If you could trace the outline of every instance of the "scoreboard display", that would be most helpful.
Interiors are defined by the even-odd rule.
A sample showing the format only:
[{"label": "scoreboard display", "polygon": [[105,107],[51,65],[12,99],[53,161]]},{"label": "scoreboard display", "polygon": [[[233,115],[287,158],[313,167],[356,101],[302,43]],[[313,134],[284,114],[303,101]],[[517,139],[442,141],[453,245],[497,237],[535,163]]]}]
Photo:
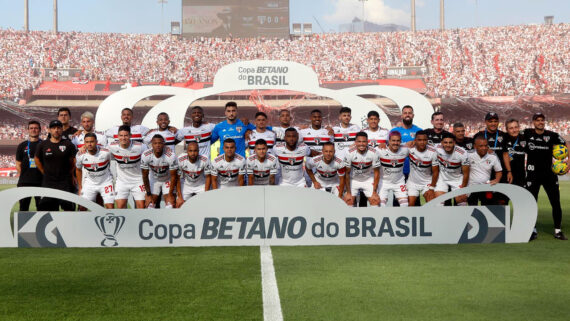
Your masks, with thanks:
[{"label": "scoreboard display", "polygon": [[206,37],[236,37],[240,38],[251,37],[270,37],[285,38],[289,37],[289,0],[182,0],[182,36],[187,38]]}]

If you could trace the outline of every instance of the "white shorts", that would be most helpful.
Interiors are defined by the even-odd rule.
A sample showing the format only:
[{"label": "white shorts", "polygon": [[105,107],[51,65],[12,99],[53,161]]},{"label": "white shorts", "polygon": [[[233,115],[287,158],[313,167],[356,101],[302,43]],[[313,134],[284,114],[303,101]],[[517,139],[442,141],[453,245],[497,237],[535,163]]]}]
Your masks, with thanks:
[{"label": "white shorts", "polygon": [[407,183],[408,196],[416,197],[423,196],[429,189],[430,185],[428,184],[424,184],[424,185],[413,183],[409,181]]},{"label": "white shorts", "polygon": [[357,196],[358,192],[362,190],[365,196],[369,198],[372,196],[373,192],[373,180],[363,181],[365,182],[355,180],[351,180],[351,192],[352,196]]},{"label": "white shorts", "polygon": [[406,184],[403,180],[400,184],[392,184],[384,182],[381,189],[380,190],[379,196],[381,200],[387,200],[389,191],[393,191],[394,195],[397,199],[407,198],[408,196]]},{"label": "white shorts", "polygon": [[115,191],[111,180],[101,185],[83,185],[82,187],[81,196],[91,201],[95,202],[98,194],[100,194],[105,204],[113,204],[115,199]]},{"label": "white shorts", "polygon": [[127,183],[120,181],[116,181],[116,199],[124,200],[128,199],[129,195],[132,195],[134,200],[137,201],[145,200],[146,189],[142,181],[137,183]]},{"label": "white shorts", "polygon": [[182,192],[183,200],[185,201],[194,196],[200,193],[206,192],[205,191],[205,185],[199,186],[198,187],[194,186],[187,186],[183,184],[181,187],[182,188]]},{"label": "white shorts", "polygon": [[325,185],[321,184],[322,188],[320,189],[319,190],[327,192],[332,194],[338,197],[340,192],[339,187],[339,185]]},{"label": "white shorts", "polygon": [[161,191],[163,195],[167,195],[169,193],[170,189],[170,180],[164,181],[165,182],[151,180],[150,183],[151,190],[151,194],[156,195],[160,195]]},{"label": "white shorts", "polygon": [[303,177],[303,179],[296,183],[292,183],[281,181],[279,185],[282,186],[287,186],[300,187],[304,188],[307,187],[305,179]]},{"label": "white shorts", "polygon": [[446,192],[446,194],[449,190],[450,187],[452,192],[453,191],[460,188],[461,183],[463,182],[461,180],[455,181],[444,181],[440,175],[439,177],[435,189],[436,192]]}]

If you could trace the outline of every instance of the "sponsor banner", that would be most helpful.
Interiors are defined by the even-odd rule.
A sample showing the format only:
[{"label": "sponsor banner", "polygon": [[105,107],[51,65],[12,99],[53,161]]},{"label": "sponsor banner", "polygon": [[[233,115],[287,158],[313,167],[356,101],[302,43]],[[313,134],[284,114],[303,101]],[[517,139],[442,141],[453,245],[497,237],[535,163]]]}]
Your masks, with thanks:
[{"label": "sponsor banner", "polygon": [[408,66],[406,67],[388,67],[386,71],[386,76],[389,78],[422,78],[428,75],[428,68],[424,66]]},{"label": "sponsor banner", "polygon": [[[399,208],[355,208],[346,206],[340,199],[329,193],[311,189],[271,186],[273,187],[253,186],[212,191],[197,195],[178,209],[113,210],[105,209],[76,195],[50,189],[34,188],[19,188],[17,193],[13,190],[3,191],[0,195],[3,217],[0,227],[0,247],[149,247],[194,246],[327,245],[369,244],[430,244],[527,242],[536,221],[537,209],[533,196],[524,189],[513,185],[500,184],[492,188],[506,194],[513,202],[513,221],[508,206],[443,207],[439,204],[446,198],[457,196],[456,190],[421,207]],[[78,203],[87,208],[90,212],[20,212],[14,215],[14,234],[10,227],[10,208],[17,199],[34,195],[55,197]],[[491,189],[490,185],[465,188],[462,193]]]},{"label": "sponsor banner", "polygon": [[45,68],[34,68],[34,74],[41,76],[43,80],[48,81],[55,79],[59,81],[69,81],[75,78],[80,78],[83,74],[82,69],[76,68],[59,68],[55,69]]}]

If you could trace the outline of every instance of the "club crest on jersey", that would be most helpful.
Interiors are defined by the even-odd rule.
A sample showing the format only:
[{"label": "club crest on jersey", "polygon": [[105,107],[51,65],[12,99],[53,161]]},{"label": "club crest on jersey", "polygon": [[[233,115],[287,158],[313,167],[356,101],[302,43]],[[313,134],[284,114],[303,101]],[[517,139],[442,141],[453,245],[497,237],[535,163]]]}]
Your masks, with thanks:
[{"label": "club crest on jersey", "polygon": [[467,145],[466,143],[466,147],[469,149],[472,149],[473,148],[472,143],[468,143]]},{"label": "club crest on jersey", "polygon": [[62,145],[60,147],[59,145],[59,149],[61,152],[65,152],[66,148],[66,146]]},{"label": "club crest on jersey", "polygon": [[544,138],[545,142],[549,142],[550,138],[550,136],[544,136]]},{"label": "club crest on jersey", "polygon": [[195,141],[199,143],[201,139],[202,138],[198,135],[199,136],[195,136]]},{"label": "club crest on jersey", "polygon": [[239,133],[240,132],[242,131],[242,127],[241,126],[237,126],[236,129]]},{"label": "club crest on jersey", "polygon": [[350,136],[348,135],[350,134],[343,134],[343,139],[346,141],[348,141]]},{"label": "club crest on jersey", "polygon": [[294,165],[295,161],[295,158],[289,158],[288,161],[290,165]]},{"label": "club crest on jersey", "polygon": [[526,145],[526,141],[521,141],[520,144],[520,145],[523,149]]},{"label": "club crest on jersey", "polygon": [[416,133],[410,133],[410,137],[414,139],[415,139]]},{"label": "club crest on jersey", "polygon": [[500,136],[498,138],[498,142],[502,142],[503,138],[504,137]]},{"label": "club crest on jersey", "polygon": [[391,163],[393,167],[396,167],[397,163],[398,163],[397,160],[391,160]]},{"label": "club crest on jersey", "polygon": [[316,145],[319,145],[321,143],[321,139],[316,137],[315,137],[314,141]]}]

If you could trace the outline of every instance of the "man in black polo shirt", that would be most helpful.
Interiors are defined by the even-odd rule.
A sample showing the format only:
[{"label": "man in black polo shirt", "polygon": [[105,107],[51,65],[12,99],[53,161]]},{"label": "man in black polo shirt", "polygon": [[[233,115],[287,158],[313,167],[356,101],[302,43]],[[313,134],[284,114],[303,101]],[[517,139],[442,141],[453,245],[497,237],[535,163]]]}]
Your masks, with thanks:
[{"label": "man in black polo shirt", "polygon": [[442,112],[434,112],[431,117],[431,123],[433,127],[425,130],[428,137],[428,144],[434,146],[439,144],[443,140],[443,136],[447,133],[450,133],[444,129],[444,117]]},{"label": "man in black polo shirt", "polygon": [[71,114],[70,109],[66,107],[63,107],[58,109],[58,119],[62,124],[63,131],[62,134],[62,138],[71,140],[73,136],[78,130],[77,128],[71,126],[70,124]]},{"label": "man in black polo shirt", "polygon": [[465,127],[463,123],[458,122],[453,125],[453,134],[455,135],[456,139],[456,145],[461,147],[467,151],[470,152],[474,152],[474,142],[473,138],[465,136],[466,132]]},{"label": "man in black polo shirt", "polygon": [[[28,123],[28,140],[19,144],[17,148],[16,157],[16,166],[19,176],[17,187],[40,187],[42,183],[42,174],[37,167],[34,160],[36,149],[41,141],[39,137],[41,130],[41,124],[37,121],[33,120]],[[19,211],[28,211],[31,201],[31,197],[20,199],[19,204],[20,204]],[[38,207],[41,197],[34,197],[36,206]]]},{"label": "man in black polo shirt", "polygon": [[[500,183],[507,183],[507,175],[502,154],[503,156],[503,147],[508,135],[504,132],[498,129],[499,125],[499,118],[497,113],[493,112],[486,113],[485,120],[486,128],[475,135],[474,139],[479,136],[483,136],[487,139],[489,147],[499,158],[503,171]],[[493,199],[488,204],[501,205],[507,205],[509,200],[506,196],[500,193],[492,193],[487,194]],[[491,180],[495,179],[495,172],[493,171],[491,176]]]},{"label": "man in black polo shirt", "polygon": [[[557,133],[545,129],[545,116],[541,113],[537,113],[533,115],[533,124],[534,128],[528,128],[523,131],[523,135],[527,142],[526,146],[527,160],[527,164],[526,168],[527,172],[526,185],[527,190],[533,194],[536,200],[538,196],[541,184],[542,185],[549,199],[552,209],[552,214],[554,222],[554,238],[561,240],[568,240],[561,230],[562,212],[560,201],[560,195],[559,184],[557,175],[552,172],[552,150],[554,145],[562,144],[568,146],[565,140]],[[531,237],[531,241],[537,237],[536,227]]]},{"label": "man in black polo shirt", "polygon": [[510,119],[506,121],[505,126],[507,131],[507,135],[503,145],[503,159],[507,176],[507,183],[514,184],[523,187],[526,185],[526,177],[525,160],[526,154],[525,149],[527,145],[527,142],[524,136],[520,134],[520,126],[518,120],[514,119]]},{"label": "man in black polo shirt", "polygon": [[[62,139],[63,127],[62,123],[58,120],[53,120],[49,125],[50,138],[41,142],[37,148],[35,156],[35,161],[38,168],[43,174],[42,187],[57,189],[68,192],[73,193],[75,189],[72,172],[75,170],[75,159],[76,149],[69,139]],[[69,202],[48,197],[43,197],[38,208],[40,211],[58,211],[60,206],[64,211],[71,211],[75,210],[75,205]]]}]

